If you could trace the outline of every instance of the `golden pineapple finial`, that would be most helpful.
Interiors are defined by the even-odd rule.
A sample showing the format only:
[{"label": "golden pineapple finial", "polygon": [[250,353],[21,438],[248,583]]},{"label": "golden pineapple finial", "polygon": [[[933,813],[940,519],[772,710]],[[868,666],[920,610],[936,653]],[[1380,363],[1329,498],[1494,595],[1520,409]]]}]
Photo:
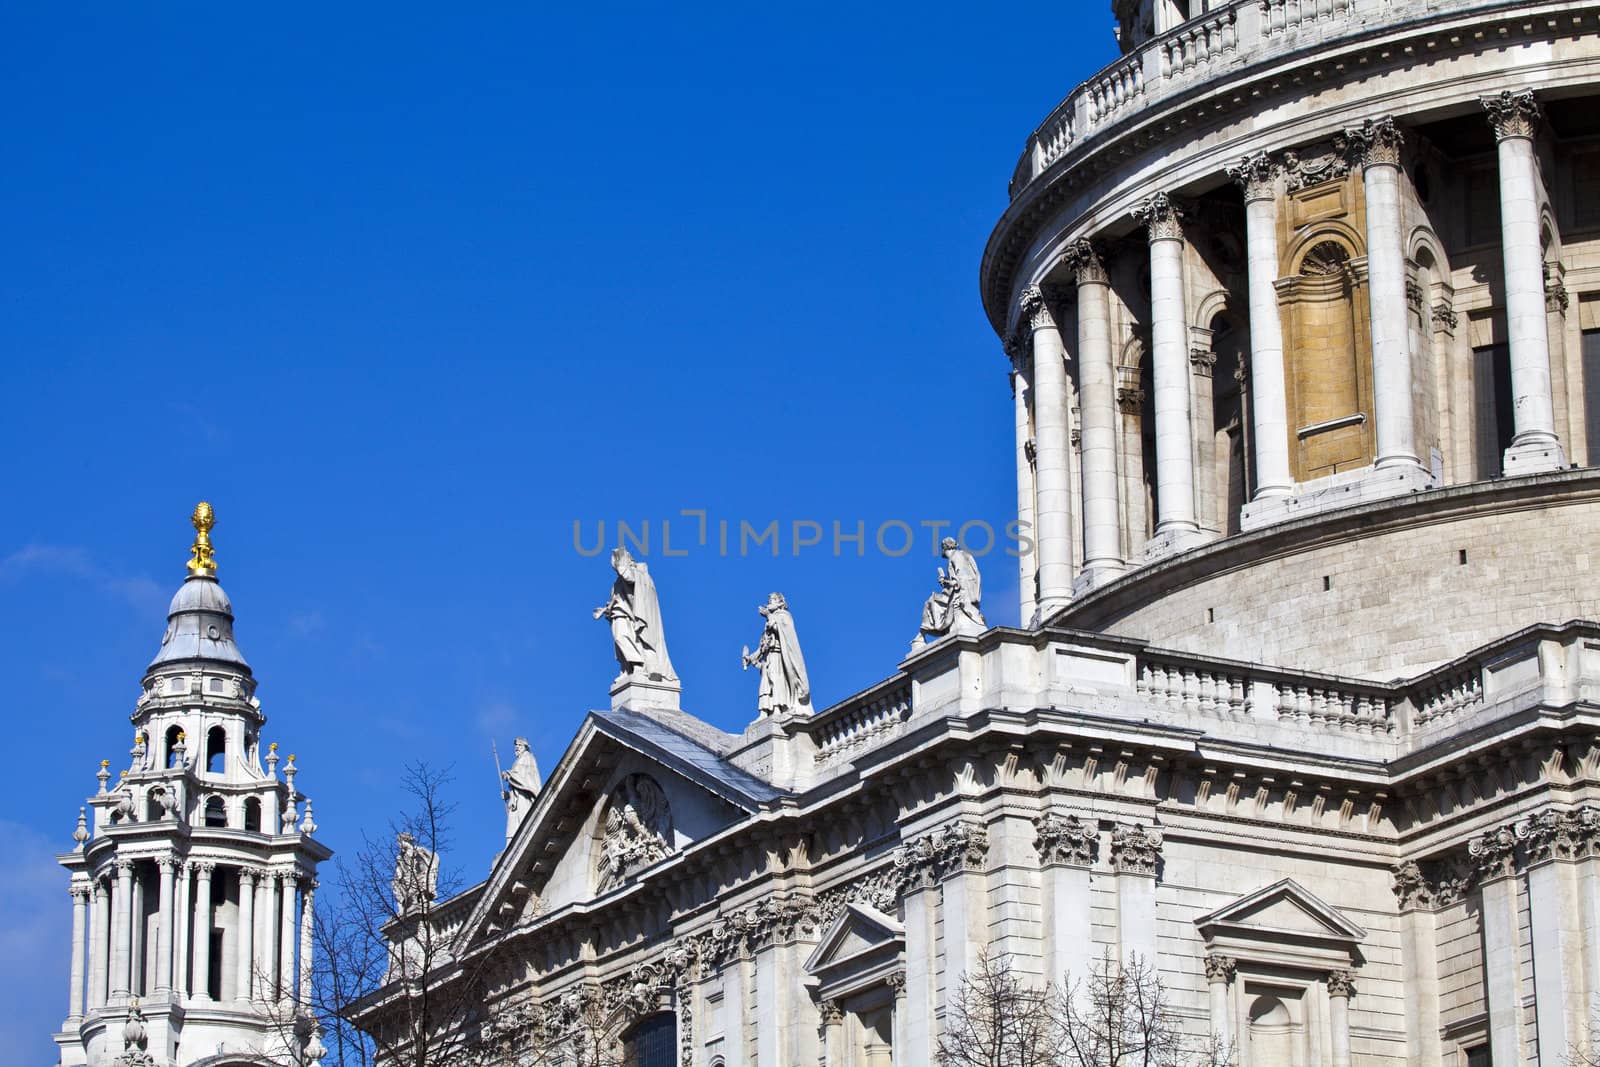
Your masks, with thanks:
[{"label": "golden pineapple finial", "polygon": [[190,520],[198,533],[192,547],[192,556],[186,565],[190,576],[216,577],[216,566],[209,534],[215,523],[215,515],[212,507],[208,502],[202,501],[196,505]]}]

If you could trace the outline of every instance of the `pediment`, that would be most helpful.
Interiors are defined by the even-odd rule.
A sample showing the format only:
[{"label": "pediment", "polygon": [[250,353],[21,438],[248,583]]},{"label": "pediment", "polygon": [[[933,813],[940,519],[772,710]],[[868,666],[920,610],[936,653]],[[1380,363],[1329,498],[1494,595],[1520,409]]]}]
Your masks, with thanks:
[{"label": "pediment", "polygon": [[780,794],[768,784],[726,763],[714,747],[717,732],[677,712],[686,722],[665,721],[658,714],[617,710],[590,713],[500,855],[456,941],[459,953],[546,913],[587,902],[622,888],[660,866],[670,864],[686,847],[735,823]]},{"label": "pediment", "polygon": [[1359,947],[1368,935],[1364,929],[1292,879],[1285,879],[1232,901],[1194,921],[1210,950],[1288,964],[1320,965],[1324,960],[1344,966],[1359,955]]},{"label": "pediment", "polygon": [[807,973],[820,981],[824,998],[833,996],[840,987],[852,987],[869,984],[898,966],[904,950],[904,928],[896,919],[865,904],[851,900],[823,934],[804,966]]}]

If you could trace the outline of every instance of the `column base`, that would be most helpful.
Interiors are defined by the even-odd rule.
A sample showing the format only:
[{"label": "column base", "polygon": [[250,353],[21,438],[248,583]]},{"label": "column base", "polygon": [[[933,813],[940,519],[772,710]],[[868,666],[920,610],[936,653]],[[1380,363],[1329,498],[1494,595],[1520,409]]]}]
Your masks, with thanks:
[{"label": "column base", "polygon": [[1110,583],[1126,573],[1126,566],[1120,564],[1100,564],[1086,567],[1076,576],[1073,587],[1073,597],[1076,599],[1099,587]]},{"label": "column base", "polygon": [[1032,619],[1028,623],[1028,629],[1040,629],[1054,615],[1070,606],[1073,598],[1069,596],[1054,595],[1041,600]]},{"label": "column base", "polygon": [[1568,465],[1561,442],[1553,437],[1513,442],[1503,455],[1503,476],[1510,477],[1564,470]]},{"label": "column base", "polygon": [[1437,488],[1439,483],[1434,475],[1419,465],[1404,463],[1386,467],[1365,467],[1298,484],[1290,495],[1258,498],[1241,508],[1241,532],[1247,532],[1284,522],[1366,502]]},{"label": "column base", "polygon": [[1207,542],[1211,539],[1197,527],[1177,527],[1158,531],[1145,543],[1144,558],[1145,563],[1153,562]]}]

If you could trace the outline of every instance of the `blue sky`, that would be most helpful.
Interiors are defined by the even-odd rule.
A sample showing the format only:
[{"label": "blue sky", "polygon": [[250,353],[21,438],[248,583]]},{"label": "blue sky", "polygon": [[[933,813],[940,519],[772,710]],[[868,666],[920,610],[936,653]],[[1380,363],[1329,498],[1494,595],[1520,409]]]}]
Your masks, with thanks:
[{"label": "blue sky", "polygon": [[[1095,3],[984,10],[967,5],[486,7],[320,5],[250,10],[176,4],[13,7],[0,40],[6,165],[0,172],[0,456],[0,663],[13,742],[1,782],[0,959],[30,965],[0,967],[0,1044],[44,1065],[66,1006],[68,895],[52,854],[64,848],[99,759],[124,760],[137,681],[155,650],[191,538],[185,516],[202,496],[217,506],[217,556],[275,740],[296,753],[328,844],[348,851],[398,803],[398,769],[412,758],[455,767],[457,864],[470,881],[483,874],[503,832],[489,744],[527,733],[547,770],[616,671],[607,632],[589,613],[608,593],[608,565],[574,551],[573,524],[652,523],[652,562],[687,709],[730,731],[755,716],[755,679],[737,665],[770,589],[789,595],[820,707],[889,675],[907,648],[937,565],[926,520],[1007,522],[1014,514],[1012,419],[1005,361],[978,305],[977,261],[1027,133],[1080,78],[1114,56],[1109,13]],[[990,621],[1016,623],[1015,561],[996,552],[983,560]],[[737,553],[738,523],[782,524],[781,555]],[[673,524],[674,559],[660,557],[660,520],[704,508],[713,523],[709,546],[693,544],[694,519]],[[893,519],[915,528],[914,551],[896,559],[877,552],[871,533]],[[869,531],[865,556],[832,553],[833,522]],[[820,523],[824,544],[792,552],[793,522]],[[717,520],[733,523],[732,552],[716,551]]]}]

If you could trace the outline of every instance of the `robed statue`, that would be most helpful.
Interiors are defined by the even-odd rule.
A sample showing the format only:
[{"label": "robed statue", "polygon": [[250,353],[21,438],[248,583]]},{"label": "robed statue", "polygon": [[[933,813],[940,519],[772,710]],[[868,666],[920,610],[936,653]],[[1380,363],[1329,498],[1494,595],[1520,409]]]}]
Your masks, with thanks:
[{"label": "robed statue", "polygon": [[746,646],[742,659],[744,667],[759,666],[761,673],[757,707],[762,715],[810,710],[810,684],[792,618],[782,593],[773,592],[759,612],[765,619],[765,626],[757,648],[753,653]]},{"label": "robed statue", "polygon": [[506,835],[508,841],[522,821],[532,809],[534,801],[542,786],[542,778],[536,761],[526,737],[517,737],[514,742],[515,758],[511,768],[500,773],[505,787],[502,792],[507,814],[507,826]]},{"label": "robed statue", "polygon": [[646,564],[633,558],[625,548],[619,546],[612,552],[611,563],[617,575],[610,598],[593,612],[595,619],[609,620],[622,680],[631,677],[637,672],[653,680],[676,681],[665,644],[657,591]]},{"label": "robed statue", "polygon": [[981,579],[976,561],[972,554],[959,546],[955,539],[946,537],[941,544],[941,551],[948,564],[948,571],[940,567],[938,577],[940,588],[929,597],[925,604],[920,632],[928,638],[950,634],[964,635],[980,633],[987,627],[981,608]]},{"label": "robed statue", "polygon": [[392,887],[397,915],[404,915],[428,907],[437,897],[438,861],[436,853],[418,844],[411,832],[402,832],[397,835],[396,862]]}]

